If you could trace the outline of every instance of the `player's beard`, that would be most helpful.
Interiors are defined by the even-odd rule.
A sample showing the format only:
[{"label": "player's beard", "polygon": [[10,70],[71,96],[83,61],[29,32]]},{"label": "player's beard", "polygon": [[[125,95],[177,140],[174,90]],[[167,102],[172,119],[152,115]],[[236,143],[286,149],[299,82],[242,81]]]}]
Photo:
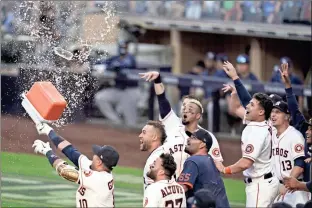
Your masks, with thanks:
[{"label": "player's beard", "polygon": [[184,120],[188,118],[187,117],[186,115],[183,115],[182,122],[183,125],[187,125],[191,122]]},{"label": "player's beard", "polygon": [[185,152],[190,155],[192,155],[191,150],[190,152],[189,146],[186,146],[184,152]]},{"label": "player's beard", "polygon": [[156,170],[150,170],[147,174],[147,176],[151,179],[155,181],[156,180],[156,176],[157,174]]},{"label": "player's beard", "polygon": [[143,151],[147,151],[148,149],[148,145],[147,141],[143,141],[140,145],[140,150]]}]

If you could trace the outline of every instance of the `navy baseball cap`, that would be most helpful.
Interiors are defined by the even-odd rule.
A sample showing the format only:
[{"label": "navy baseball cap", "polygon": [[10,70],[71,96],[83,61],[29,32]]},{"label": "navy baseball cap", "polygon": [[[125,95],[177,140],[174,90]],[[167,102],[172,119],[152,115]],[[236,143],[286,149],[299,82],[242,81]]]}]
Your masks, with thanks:
[{"label": "navy baseball cap", "polygon": [[111,170],[116,166],[119,160],[119,154],[112,146],[106,145],[102,146],[102,147],[98,145],[93,145],[92,147],[94,154],[98,156],[105,165],[105,166]]},{"label": "navy baseball cap", "polygon": [[192,136],[199,140],[203,141],[206,145],[207,151],[209,151],[212,145],[212,138],[209,133],[205,130],[201,129],[198,129],[196,132],[192,133],[188,131],[186,131],[186,134],[190,137]]},{"label": "navy baseball cap", "polygon": [[214,52],[209,51],[209,52],[206,53],[206,57],[205,58],[209,60],[215,60],[216,58],[216,56]]},{"label": "navy baseball cap", "polygon": [[277,102],[273,104],[273,108],[276,108],[283,112],[283,113],[290,114],[288,108],[288,104],[286,102],[282,101],[277,101]]},{"label": "navy baseball cap", "polygon": [[273,103],[273,104],[279,101],[283,101],[282,97],[276,94],[270,94],[270,96],[269,96],[271,99]]},{"label": "navy baseball cap", "polygon": [[249,56],[248,56],[245,54],[239,54],[241,55],[237,56],[236,61],[238,64],[249,64]]},{"label": "navy baseball cap", "polygon": [[220,53],[216,55],[216,61],[220,61],[223,62],[228,61],[228,56],[224,55],[226,54]]},{"label": "navy baseball cap", "polygon": [[216,203],[214,199],[213,198],[213,194],[207,189],[201,189],[196,192],[195,192],[194,196],[189,198],[187,201],[187,203],[191,205],[195,205],[196,207],[197,208],[214,208],[216,207]]},{"label": "navy baseball cap", "polygon": [[292,62],[290,58],[285,56],[286,57],[282,57],[280,60],[280,64],[288,63],[289,66],[293,65],[292,64]]}]

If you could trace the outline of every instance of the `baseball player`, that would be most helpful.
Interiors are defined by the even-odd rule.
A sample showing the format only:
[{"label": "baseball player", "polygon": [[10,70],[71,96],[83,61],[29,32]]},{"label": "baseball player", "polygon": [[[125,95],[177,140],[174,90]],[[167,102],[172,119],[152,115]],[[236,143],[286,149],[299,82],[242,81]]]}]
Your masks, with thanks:
[{"label": "baseball player", "polygon": [[[245,177],[246,189],[246,207],[267,207],[272,204],[272,203],[278,194],[279,180],[274,175],[271,163],[272,143],[272,128],[268,121],[273,105],[271,98],[267,95],[263,93],[255,93],[246,108],[246,118],[249,122],[243,131],[241,136],[242,148],[242,158],[236,163],[230,166],[226,167],[217,164],[219,170],[226,174],[230,174],[242,172]],[[229,62],[225,62],[224,66],[224,70],[236,83],[240,81],[236,71],[232,64]]]},{"label": "baseball player", "polygon": [[151,166],[148,175],[155,182],[149,186],[148,186],[144,194],[144,202],[143,206],[146,207],[171,207],[175,208],[186,207],[186,202],[185,193],[183,187],[173,180],[170,180],[175,173],[176,169],[176,164],[173,157],[169,154],[161,154],[154,162]]},{"label": "baseball player", "polygon": [[[165,129],[168,136],[167,141],[175,143],[180,146],[183,144],[183,149],[181,153],[181,156],[175,157],[175,161],[177,164],[177,176],[181,172],[183,165],[184,161],[188,156],[184,151],[188,136],[185,133],[185,129],[193,132],[198,129],[202,129],[198,124],[203,112],[203,107],[199,101],[190,96],[184,97],[181,110],[183,119],[181,119],[175,114],[170,105],[170,104],[165,95],[165,90],[164,86],[161,81],[161,77],[159,72],[154,71],[145,73],[141,73],[140,76],[147,81],[154,81],[154,88],[158,99],[160,112],[161,122],[165,125]],[[215,137],[212,133],[207,131],[211,136],[213,140],[213,146],[209,152],[212,156],[216,162],[224,162],[222,157],[217,139]],[[185,107],[187,103],[192,103],[192,106],[188,112],[182,112]]]},{"label": "baseball player", "polygon": [[52,143],[70,159],[74,163],[76,167],[71,166],[57,156],[52,150],[48,142],[46,144],[40,140],[36,140],[33,145],[34,150],[36,153],[40,153],[46,156],[51,164],[56,170],[59,175],[65,179],[79,184],[79,187],[76,193],[76,207],[84,208],[93,207],[114,207],[114,182],[112,172],[113,168],[117,165],[119,158],[119,154],[113,147],[106,145],[102,147],[94,144],[92,147],[94,153],[92,161],[75,149],[68,141],[57,135],[49,125],[45,124],[36,125],[37,130],[40,135],[47,135]]},{"label": "baseball player", "polygon": [[149,153],[149,157],[148,157],[144,167],[143,175],[144,183],[144,191],[146,190],[147,186],[148,186],[155,181],[146,175],[150,170],[151,166],[158,157],[165,152],[163,145],[167,137],[164,127],[159,121],[148,121],[146,125],[143,127],[141,132],[139,136],[140,142],[140,150],[142,151],[146,151]]},{"label": "baseball player", "polygon": [[236,163],[230,166],[226,167],[219,166],[218,169],[225,174],[232,174],[242,172],[246,178],[245,177],[246,189],[246,207],[266,207],[270,205],[278,194],[279,180],[274,175],[271,164],[272,140],[272,128],[268,124],[267,119],[269,118],[273,104],[270,98],[266,94],[260,93],[256,93],[246,108],[246,119],[250,121],[242,132],[241,142],[242,140],[242,151],[243,157]]},{"label": "baseball player", "polygon": [[[295,127],[289,125],[290,117],[287,102],[279,101],[274,104],[271,114],[271,120],[273,125],[276,129],[273,134],[272,153],[273,166],[274,172],[280,181],[281,185],[283,182],[283,177],[294,177],[301,181],[303,180],[304,161],[305,157],[304,150],[304,139],[301,133],[294,128]],[[295,207],[299,203],[305,203],[309,198],[308,194],[302,191],[298,191],[291,193],[290,192],[286,193],[286,188],[282,184],[280,189],[280,195],[276,199],[276,201],[283,201]]]},{"label": "baseball player", "polygon": [[[305,156],[308,158],[306,159],[311,158],[312,150],[312,146],[311,135],[308,139],[307,132],[308,132],[310,127],[309,123],[305,118],[303,114],[299,109],[298,103],[294,94],[292,88],[289,71],[288,70],[288,64],[286,63],[281,65],[281,69],[280,70],[282,82],[284,83],[287,101],[291,117],[292,117],[292,123],[295,128],[302,133],[302,135],[306,136],[305,145]],[[312,164],[311,166],[309,162],[305,164],[304,173],[304,180],[305,182],[310,181],[312,180]],[[312,110],[309,110],[310,117],[312,117]]]},{"label": "baseball player", "polygon": [[219,171],[218,171],[212,158],[208,153],[212,145],[212,139],[209,133],[203,129],[199,129],[193,133],[188,131],[185,133],[189,136],[185,150],[191,156],[185,161],[184,165],[183,170],[178,179],[178,183],[182,185],[187,195],[187,198],[193,197],[195,192],[203,188],[207,188],[212,194],[212,196],[215,200],[216,204],[216,207],[222,208],[230,207],[226,193],[225,187]]}]

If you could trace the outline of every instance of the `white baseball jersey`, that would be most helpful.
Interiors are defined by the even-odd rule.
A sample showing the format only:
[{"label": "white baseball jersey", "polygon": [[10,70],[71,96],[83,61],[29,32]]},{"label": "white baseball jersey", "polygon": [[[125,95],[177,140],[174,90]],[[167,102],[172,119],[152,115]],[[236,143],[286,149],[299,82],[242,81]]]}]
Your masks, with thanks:
[{"label": "white baseball jersey", "polygon": [[154,182],[152,179],[147,176],[148,171],[149,173],[150,167],[159,156],[163,153],[165,153],[163,146],[160,146],[152,152],[150,154],[145,164],[143,173],[144,185],[144,190],[146,190],[147,186],[148,186]]},{"label": "white baseball jersey", "polygon": [[243,172],[244,176],[254,178],[260,177],[272,171],[271,161],[272,141],[272,128],[269,126],[267,120],[262,122],[249,122],[243,131],[241,139],[242,145],[242,153],[243,157],[253,160],[254,162],[252,166]]},{"label": "white baseball jersey", "polygon": [[[294,160],[300,157],[304,157],[305,156],[304,151],[304,139],[301,133],[293,127],[289,126],[279,137],[277,137],[275,132],[274,131],[273,138],[273,144],[272,155],[274,171],[279,180],[283,180],[284,177],[289,177],[292,170],[294,166]],[[304,177],[302,175],[298,177],[300,178]]]},{"label": "white baseball jersey", "polygon": [[77,191],[76,196],[76,207],[84,208],[91,207],[114,207],[114,183],[112,174],[104,171],[100,172],[96,171],[90,169],[90,165],[93,163],[84,155],[79,156],[79,179],[80,185]]},{"label": "white baseball jersey", "polygon": [[157,208],[158,207],[167,207],[178,208],[182,207],[185,208],[186,206],[186,200],[185,193],[183,187],[173,180],[170,181],[166,180],[161,180],[149,185],[144,194],[144,199],[143,206],[144,208],[149,207]]},{"label": "white baseball jersey", "polygon": [[[178,138],[178,137],[181,133],[183,130],[183,137],[184,137],[188,138],[184,131],[185,131],[184,125],[183,125],[181,120],[172,109],[171,110],[167,116],[163,119],[160,118],[160,121],[164,124],[167,135],[174,135],[174,138]],[[208,132],[212,138],[212,145],[210,150],[209,153],[212,157],[214,160],[218,161],[223,162],[223,158],[220,149],[219,144],[215,136],[210,132],[198,125],[198,129],[202,129]],[[183,139],[179,139],[184,141],[184,138]],[[187,143],[187,138],[186,141]],[[183,162],[184,163],[185,159]]]},{"label": "white baseball jersey", "polygon": [[[249,168],[243,172],[244,176],[252,179],[252,182],[246,184],[246,207],[268,207],[271,205],[278,194],[279,188],[279,182],[278,178],[274,176],[272,169],[271,160],[272,144],[272,127],[268,123],[268,121],[264,121],[262,122],[249,122],[245,128],[242,133],[242,154],[244,158],[248,158],[254,161],[253,165]],[[264,179],[264,174],[272,173],[273,177],[268,178]]]}]

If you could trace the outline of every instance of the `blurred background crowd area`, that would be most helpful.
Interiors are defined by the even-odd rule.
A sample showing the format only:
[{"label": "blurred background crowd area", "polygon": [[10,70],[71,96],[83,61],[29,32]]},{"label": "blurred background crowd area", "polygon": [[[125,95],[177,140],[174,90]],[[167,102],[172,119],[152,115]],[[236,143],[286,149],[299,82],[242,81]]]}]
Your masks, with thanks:
[{"label": "blurred background crowd area", "polygon": [[[188,1],[184,0],[178,1],[149,1],[144,0],[140,1],[116,1],[115,7],[119,13],[128,13],[143,16],[147,16],[178,19],[181,18],[196,20],[214,19],[219,20],[231,20],[249,22],[257,22],[279,24],[300,24],[311,25],[311,1],[302,0],[292,1],[283,0],[271,1],[226,1],[222,0],[218,1]],[[84,8],[89,10],[96,9],[106,4],[104,1],[95,1],[81,2],[74,10],[69,2],[64,2],[60,4],[52,4],[46,3],[39,6],[41,11],[45,11],[49,13],[50,21],[59,21],[56,25],[65,23],[67,25],[79,22],[79,10]],[[18,5],[20,9],[19,14],[24,20],[24,24],[30,21],[32,13],[36,13],[32,15],[40,15],[27,7],[35,3],[32,1],[9,1],[1,4],[1,20],[3,33],[13,33],[21,29],[26,29],[19,24],[17,28],[13,9]]]},{"label": "blurred background crowd area", "polygon": [[124,2],[120,8],[120,11],[127,12],[139,15],[154,16],[165,18],[181,18],[201,20],[209,19],[230,20],[252,22],[258,22],[279,24],[286,23],[311,24],[311,1],[305,1],[301,0],[295,1],[287,1],[283,0],[277,1],[226,1],[222,0],[218,1],[188,1],[182,0],[180,1],[140,1]]},{"label": "blurred background crowd area", "polygon": [[[9,66],[22,63],[37,65],[44,64],[55,67],[69,67],[72,72],[86,72],[88,77],[87,82],[82,84],[80,96],[73,101],[77,104],[75,120],[84,122],[87,118],[103,119],[114,124],[139,127],[148,119],[158,119],[158,106],[151,84],[133,81],[126,81],[123,73],[117,73],[114,78],[105,79],[105,72],[118,72],[123,69],[157,70],[175,74],[196,77],[209,77],[213,79],[221,79],[226,83],[231,81],[223,71],[222,66],[223,61],[230,61],[236,68],[241,79],[248,82],[281,84],[279,68],[282,63],[288,63],[290,67],[292,84],[309,88],[311,84],[311,52],[307,41],[283,38],[272,39],[255,35],[216,34],[194,31],[163,30],[159,28],[145,28],[141,25],[131,23],[131,17],[136,16],[143,21],[145,16],[168,19],[185,19],[203,22],[217,20],[219,25],[229,21],[246,23],[244,28],[253,23],[288,24],[290,29],[296,25],[308,28],[311,23],[311,1],[296,1],[119,1],[115,2],[99,1],[54,2],[50,1],[15,1],[1,2],[1,62]],[[220,89],[210,88],[199,88],[177,84],[176,86],[168,86],[168,97],[174,110],[179,114],[182,96],[189,94],[199,97],[206,109],[202,121],[202,125],[212,132],[225,132],[235,136],[241,132],[242,121],[233,114],[229,105],[229,95],[222,93]],[[7,78],[6,82],[2,82],[2,112],[12,112],[13,102],[17,102],[16,93],[11,93],[14,87],[19,88],[10,76],[6,76],[2,73],[2,81]],[[297,96],[300,109],[304,112],[312,105],[310,96]],[[73,53],[71,61],[54,54],[53,47],[61,47]],[[91,48],[91,53],[84,55]],[[118,21],[111,21],[117,17]]]}]

